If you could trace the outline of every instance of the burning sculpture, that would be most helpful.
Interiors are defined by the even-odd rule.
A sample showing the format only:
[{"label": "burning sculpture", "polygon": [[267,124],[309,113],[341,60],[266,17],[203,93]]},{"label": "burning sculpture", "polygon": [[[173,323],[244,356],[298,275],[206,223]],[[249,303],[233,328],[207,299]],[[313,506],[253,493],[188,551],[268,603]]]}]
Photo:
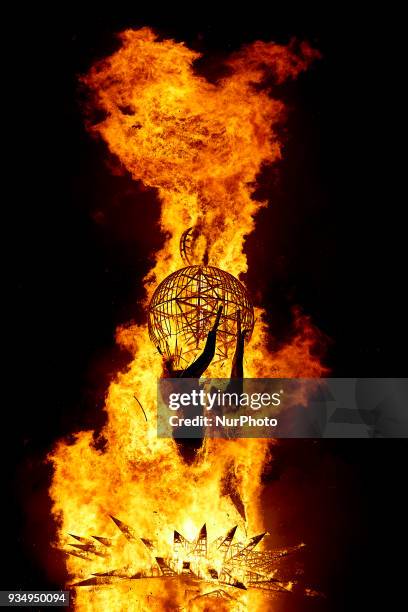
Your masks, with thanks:
[{"label": "burning sculpture", "polygon": [[[206,524],[202,526],[194,540],[190,541],[177,531],[173,531],[173,542],[167,557],[159,556],[155,544],[151,539],[138,537],[134,530],[117,518],[112,516],[112,520],[126,540],[136,548],[142,543],[151,564],[144,569],[135,572],[131,565],[96,573],[90,577],[73,585],[77,587],[111,585],[123,580],[141,580],[151,578],[179,578],[190,591],[189,596],[190,602],[199,599],[204,599],[213,594],[212,590],[202,593],[197,586],[203,584],[208,588],[217,586],[223,589],[215,591],[228,599],[228,592],[224,590],[227,586],[243,590],[258,589],[268,592],[291,592],[295,583],[286,579],[282,561],[288,556],[300,550],[304,544],[285,548],[265,551],[256,551],[257,546],[267,534],[262,533],[251,538],[245,543],[235,541],[236,525],[225,534],[209,543]],[[99,536],[87,538],[71,534],[76,543],[70,543],[72,555],[88,560],[98,555],[109,559],[109,548],[114,545],[114,540]],[[239,599],[231,598],[238,604]]]},{"label": "burning sculpture", "polygon": [[242,328],[246,330],[246,341],[250,339],[254,324],[253,308],[245,287],[229,273],[212,266],[190,266],[174,272],[161,283],[154,293],[149,306],[149,334],[152,341],[159,349],[161,353],[172,359],[174,367],[185,368],[194,359],[214,322],[219,306],[222,305],[223,309],[217,332],[217,358],[222,361],[228,358],[229,354],[236,343],[237,329],[237,319],[240,315]]},{"label": "burning sculpture", "polygon": [[[74,604],[77,611],[169,610],[185,604],[185,587],[173,574],[186,579],[192,571],[213,579],[213,592],[202,579],[195,582],[193,599],[204,595],[212,601],[206,609],[219,609],[220,597],[225,610],[242,609],[243,604],[252,612],[268,609],[251,589],[235,588],[234,579],[247,587],[265,580],[273,588],[273,576],[269,564],[275,554],[273,550],[257,550],[246,534],[264,532],[267,516],[260,500],[262,472],[271,455],[271,442],[263,439],[216,440],[205,439],[193,463],[186,464],[173,439],[156,437],[156,381],[162,374],[162,356],[152,347],[150,337],[165,350],[176,339],[159,302],[162,278],[172,298],[164,308],[178,309],[176,291],[183,289],[181,308],[187,317],[174,319],[179,331],[186,334],[187,351],[196,348],[211,323],[218,297],[226,305],[219,349],[222,359],[212,361],[207,375],[223,378],[225,362],[230,360],[229,342],[236,330],[238,308],[253,335],[244,356],[247,377],[267,377],[276,372],[282,377],[319,377],[326,371],[315,349],[318,334],[308,318],[295,312],[292,338],[272,353],[261,306],[252,306],[238,278],[247,271],[244,238],[254,230],[256,212],[267,203],[255,199],[256,179],[262,168],[281,159],[281,147],[276,128],[284,120],[284,104],[273,96],[272,84],[296,77],[318,55],[306,44],[280,45],[258,41],[229,56],[220,79],[209,81],[195,70],[200,55],[179,41],[160,39],[149,27],[121,33],[121,46],[111,56],[95,64],[82,79],[90,94],[89,104],[98,111],[88,125],[89,132],[103,139],[124,170],[147,188],[154,189],[161,206],[160,225],[165,242],[155,256],[155,265],[144,280],[146,312],[150,301],[150,336],[147,322],[120,327],[116,340],[132,354],[127,369],[118,373],[107,389],[105,407],[106,423],[100,432],[79,431],[69,441],[59,440],[48,457],[54,470],[50,491],[58,534],[57,547],[77,553],[67,555],[67,583],[76,584],[90,579],[95,581],[75,588]],[[216,561],[228,544],[228,538],[211,547],[201,527],[205,522],[211,534],[231,533],[231,525],[238,525],[223,562],[217,567]],[[129,541],[130,530],[108,516],[121,516],[147,539]],[[163,577],[159,581],[114,578],[123,567],[126,578],[155,572]],[[93,540],[77,535],[75,548],[68,533],[93,534]],[[191,359],[177,346],[177,359]],[[185,536],[170,537],[173,529],[179,529]],[[193,568],[193,557],[200,558],[199,566]],[[136,405],[135,396],[143,407],[143,413]]]}]

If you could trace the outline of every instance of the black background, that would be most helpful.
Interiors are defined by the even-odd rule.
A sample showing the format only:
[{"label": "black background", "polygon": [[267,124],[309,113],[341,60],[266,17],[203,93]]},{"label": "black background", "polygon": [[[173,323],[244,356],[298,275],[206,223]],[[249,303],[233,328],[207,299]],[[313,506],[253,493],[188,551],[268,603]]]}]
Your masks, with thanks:
[{"label": "black background", "polygon": [[[206,54],[198,69],[210,75],[221,58],[246,42],[260,39],[286,43],[292,35],[310,41],[324,56],[306,73],[279,91],[289,110],[282,163],[260,175],[259,197],[269,197],[271,205],[259,214],[256,232],[247,240],[249,289],[266,306],[277,347],[290,336],[291,306],[298,304],[329,340],[325,360],[335,376],[404,376],[406,360],[403,329],[404,227],[396,184],[401,166],[391,135],[398,135],[396,84],[400,78],[395,62],[400,53],[397,15],[332,6],[328,12],[316,7],[260,8],[252,3],[250,7],[172,9],[155,11],[103,9],[87,12],[60,7],[59,12],[22,14],[9,22],[10,43],[4,59],[5,81],[10,111],[2,120],[14,133],[8,153],[11,170],[6,210],[12,214],[2,242],[7,243],[3,266],[10,275],[11,317],[3,325],[12,331],[12,343],[6,354],[12,370],[3,383],[13,394],[4,407],[3,448],[11,475],[11,494],[6,496],[2,506],[12,514],[3,524],[10,539],[3,575],[4,587],[32,589],[58,585],[63,575],[61,560],[47,549],[53,530],[46,490],[49,469],[42,460],[54,441],[79,429],[101,427],[104,392],[110,378],[129,358],[113,345],[116,325],[143,317],[141,278],[151,266],[151,252],[162,243],[157,224],[159,205],[153,191],[145,191],[127,176],[112,176],[105,146],[92,140],[85,132],[77,79],[94,61],[117,48],[114,33],[126,27],[150,25]],[[400,441],[358,441],[284,442],[275,450],[275,465],[266,476],[284,517],[287,492],[283,483],[292,478],[300,493],[290,502],[306,509],[312,546],[323,556],[314,571],[328,594],[327,610],[349,610],[381,600],[388,604],[398,593],[398,562],[393,558],[407,528],[402,520],[402,493],[405,469],[405,445]],[[326,551],[330,560],[336,559],[330,579],[323,577]]]}]

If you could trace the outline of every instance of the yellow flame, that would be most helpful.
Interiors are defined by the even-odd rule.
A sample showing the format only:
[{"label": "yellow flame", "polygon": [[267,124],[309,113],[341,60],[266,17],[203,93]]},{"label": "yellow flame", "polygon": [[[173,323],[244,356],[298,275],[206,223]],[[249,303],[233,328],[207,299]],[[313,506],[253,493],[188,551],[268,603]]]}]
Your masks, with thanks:
[{"label": "yellow flame", "polygon": [[[93,103],[106,114],[102,121],[88,128],[103,139],[134,179],[156,189],[161,205],[160,226],[167,236],[164,245],[155,255],[155,266],[145,280],[146,304],[159,281],[183,265],[179,251],[180,234],[188,227],[199,226],[206,239],[210,263],[238,276],[248,269],[243,248],[245,237],[254,230],[254,214],[266,203],[253,200],[256,178],[263,164],[271,164],[281,157],[281,147],[274,128],[284,117],[284,106],[263,86],[264,78],[273,73],[277,82],[298,75],[316,54],[307,45],[283,47],[272,43],[256,42],[229,58],[227,76],[212,84],[193,70],[199,54],[172,40],[159,40],[152,30],[147,28],[122,32],[120,49],[108,58],[96,64],[83,79],[93,97]],[[126,371],[118,373],[108,389],[106,400],[107,423],[100,435],[107,441],[103,448],[95,447],[91,430],[78,433],[73,443],[58,441],[50,456],[54,471],[50,492],[54,515],[59,522],[60,546],[67,541],[67,533],[115,538],[108,567],[103,556],[87,562],[72,556],[66,560],[71,582],[83,579],[94,573],[128,566],[136,571],[150,562],[144,546],[130,548],[109,517],[111,513],[133,527],[140,536],[156,539],[161,550],[168,550],[172,528],[192,537],[205,521],[211,538],[216,538],[238,523],[241,540],[263,529],[263,514],[260,505],[260,479],[264,463],[269,458],[270,444],[265,440],[206,440],[193,466],[183,462],[173,440],[156,438],[156,379],[162,375],[162,361],[149,340],[146,324],[119,328],[116,339],[132,351],[132,359]],[[275,354],[267,350],[268,333],[258,307],[254,334],[245,354],[246,376],[320,376],[325,369],[312,353],[316,338],[314,328],[307,318],[297,315],[294,340]],[[85,587],[76,589],[76,610],[166,610],[182,600],[184,590],[169,580],[158,584],[153,580],[145,587],[143,581],[119,582],[113,587]],[[232,464],[247,518],[246,523],[222,488],[226,467]],[[235,603],[217,603],[217,609],[234,609]],[[249,610],[263,609],[255,595]],[[222,376],[224,371],[215,366],[208,373]],[[147,422],[135,399],[135,395],[144,407]]]}]

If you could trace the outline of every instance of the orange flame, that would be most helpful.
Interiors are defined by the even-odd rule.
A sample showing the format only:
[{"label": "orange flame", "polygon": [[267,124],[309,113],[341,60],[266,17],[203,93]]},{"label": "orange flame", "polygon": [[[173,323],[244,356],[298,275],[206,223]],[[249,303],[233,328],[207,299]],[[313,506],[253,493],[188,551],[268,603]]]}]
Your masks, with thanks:
[{"label": "orange flame", "polygon": [[[120,35],[122,46],[112,56],[96,64],[82,80],[92,92],[95,106],[104,112],[106,118],[88,129],[101,136],[133,178],[156,190],[161,204],[161,227],[167,239],[155,258],[155,266],[144,282],[148,301],[158,282],[183,265],[179,251],[180,236],[187,227],[198,226],[206,239],[210,263],[238,276],[248,269],[243,248],[245,237],[253,231],[256,211],[267,203],[252,199],[258,172],[263,166],[279,159],[282,151],[274,128],[284,119],[283,103],[271,97],[263,82],[273,74],[278,83],[303,71],[317,54],[306,44],[284,46],[261,42],[252,43],[227,61],[228,75],[213,84],[195,72],[194,63],[200,55],[174,40],[158,40],[154,32],[145,28],[136,31],[128,30]],[[261,473],[271,445],[266,440],[206,440],[193,466],[183,463],[173,440],[156,438],[156,380],[162,373],[161,359],[150,343],[146,324],[118,329],[117,340],[131,349],[133,358],[126,372],[120,372],[109,388],[106,399],[107,422],[101,435],[107,442],[102,450],[94,446],[92,431],[80,432],[72,444],[60,440],[50,456],[55,471],[51,488],[54,515],[59,522],[61,546],[69,533],[113,537],[116,532],[108,515],[113,514],[135,528],[140,536],[156,539],[163,549],[168,548],[173,528],[193,539],[204,522],[214,539],[237,523],[243,539],[263,529],[263,517],[259,502]],[[245,354],[246,376],[320,376],[325,370],[313,352],[317,333],[308,319],[298,314],[293,341],[274,354],[267,350],[267,329],[262,320],[262,310],[257,308],[254,334]],[[77,610],[164,610],[182,599],[175,585],[158,588],[154,602],[149,598],[154,586],[144,587],[136,580],[131,587],[125,581],[114,587],[94,589],[87,587],[77,588],[76,603]],[[126,567],[137,571],[148,563],[143,546],[129,552],[125,538],[118,539],[106,568],[106,559],[97,557],[91,564],[73,556],[66,560],[71,579],[81,580],[93,573]],[[223,490],[226,466],[233,470],[246,513],[246,522]],[[251,610],[262,609],[262,604],[246,595]],[[140,410],[134,396],[142,403],[147,420]],[[209,374],[223,376],[215,365]]]}]

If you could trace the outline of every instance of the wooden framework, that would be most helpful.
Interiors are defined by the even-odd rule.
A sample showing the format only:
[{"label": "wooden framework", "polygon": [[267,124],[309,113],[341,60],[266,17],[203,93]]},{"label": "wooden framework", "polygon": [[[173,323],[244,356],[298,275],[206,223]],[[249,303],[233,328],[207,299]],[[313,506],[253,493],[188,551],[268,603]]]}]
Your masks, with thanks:
[{"label": "wooden framework", "polygon": [[[114,584],[119,580],[152,579],[156,578],[177,579],[184,578],[196,583],[200,582],[243,590],[259,589],[265,592],[290,592],[290,582],[286,583],[279,567],[279,561],[301,549],[303,544],[279,549],[259,551],[255,550],[267,533],[262,533],[251,538],[246,543],[234,542],[237,525],[226,534],[209,543],[206,525],[202,526],[195,540],[189,541],[178,531],[173,531],[173,548],[171,556],[167,557],[156,556],[154,540],[138,537],[133,529],[115,517],[111,517],[118,528],[129,542],[137,544],[141,541],[149,551],[151,556],[151,566],[135,573],[129,572],[128,567],[93,574],[85,580],[76,583],[71,586],[100,586]],[[105,549],[113,544],[110,539],[98,536],[87,538],[70,534],[77,541],[69,545],[75,549],[66,552],[90,561],[93,554],[107,556]],[[221,588],[204,594],[199,597],[231,597]],[[217,556],[222,565],[216,570],[213,563]]]},{"label": "wooden framework", "polygon": [[193,362],[203,348],[208,334],[214,322],[219,305],[223,305],[223,311],[217,334],[216,361],[226,359],[234,353],[237,330],[237,314],[240,310],[242,330],[247,330],[246,340],[249,340],[253,330],[254,318],[253,308],[246,289],[240,281],[227,272],[213,266],[188,266],[171,274],[157,287],[149,306],[149,335],[151,340],[165,357],[173,359],[173,367],[183,369]]}]

